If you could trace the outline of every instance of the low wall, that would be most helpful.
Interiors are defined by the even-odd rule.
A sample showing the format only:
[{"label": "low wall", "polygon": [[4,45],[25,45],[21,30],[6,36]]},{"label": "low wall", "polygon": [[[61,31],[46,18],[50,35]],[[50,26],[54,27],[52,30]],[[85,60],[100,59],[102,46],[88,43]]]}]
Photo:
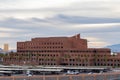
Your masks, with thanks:
[{"label": "low wall", "polygon": [[120,73],[103,73],[101,74],[86,74],[72,75],[48,75],[44,76],[46,75],[42,76],[29,76],[31,77],[25,76],[15,76],[5,77],[7,76],[3,77],[0,77],[0,80],[109,80],[120,79]]}]

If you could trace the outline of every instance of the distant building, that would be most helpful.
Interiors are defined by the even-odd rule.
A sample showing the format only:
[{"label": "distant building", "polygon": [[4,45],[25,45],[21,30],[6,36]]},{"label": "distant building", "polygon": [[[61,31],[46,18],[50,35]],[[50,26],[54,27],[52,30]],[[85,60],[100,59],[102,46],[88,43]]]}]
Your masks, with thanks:
[{"label": "distant building", "polygon": [[3,51],[1,47],[0,50],[1,53]]},{"label": "distant building", "polygon": [[116,66],[120,66],[120,55],[111,55],[111,50],[108,48],[88,48],[87,45],[87,40],[85,39],[81,39],[80,34],[77,34],[77,35],[70,37],[56,37],[38,38],[34,38],[30,41],[21,42],[17,42],[17,53],[12,53],[5,57],[4,58],[4,64],[8,65],[12,64],[19,65],[36,65],[53,66],[111,66],[115,67]]},{"label": "distant building", "polygon": [[8,44],[4,44],[4,52],[8,52],[9,51],[9,47]]},{"label": "distant building", "polygon": [[0,48],[0,64],[2,64],[3,60],[4,53],[2,48]]}]

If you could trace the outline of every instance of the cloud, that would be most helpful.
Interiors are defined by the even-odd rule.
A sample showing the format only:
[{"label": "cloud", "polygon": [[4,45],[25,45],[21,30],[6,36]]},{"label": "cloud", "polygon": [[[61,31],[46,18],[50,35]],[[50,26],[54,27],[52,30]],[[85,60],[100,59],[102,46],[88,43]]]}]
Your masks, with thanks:
[{"label": "cloud", "polygon": [[32,0],[26,1],[28,0],[17,0],[13,2],[12,0],[8,0],[4,1],[0,1],[2,2],[0,3],[1,7],[0,9],[29,9],[42,8],[56,7],[61,7],[66,5],[72,2],[76,1],[78,0],[69,0],[69,3],[68,0],[64,1],[66,0],[59,0],[61,1],[56,0],[58,1],[54,0],[49,0],[51,1],[47,0],[35,0],[37,1]]},{"label": "cloud", "polygon": [[1,32],[0,37],[10,37],[13,36],[8,33],[2,33]]},{"label": "cloud", "polygon": [[104,46],[104,47],[109,44],[105,42],[100,41],[102,42],[88,42],[88,47],[92,48],[90,47],[95,48],[100,48]]},{"label": "cloud", "polygon": [[10,28],[0,27],[0,32],[21,32],[25,31],[21,29],[20,31],[20,29],[16,29]]},{"label": "cloud", "polygon": [[89,37],[85,37],[83,38],[87,39],[88,43],[88,47],[92,48],[90,47],[95,48],[106,47],[104,46],[108,45],[110,44],[104,41],[100,38],[95,36],[91,37],[87,36]]},{"label": "cloud", "polygon": [[[119,6],[120,1],[118,0],[96,0],[58,0],[49,0],[51,1],[45,0],[28,0],[30,1],[24,0],[15,0],[14,2],[11,0],[0,0],[0,40],[4,42],[8,42],[14,49],[16,45],[13,43],[19,41],[24,40],[29,40],[34,37],[49,36],[72,36],[72,35],[80,32],[83,38],[87,38],[90,42],[88,43],[91,43],[90,46],[97,44],[100,45],[97,47],[101,47],[110,44],[114,44],[120,43],[119,39],[120,29],[120,9],[119,11],[120,4]],[[91,37],[94,39],[89,39]],[[6,41],[9,40],[11,41]],[[94,42],[95,44],[92,43]],[[1,42],[0,45],[2,44]]]},{"label": "cloud", "polygon": [[120,18],[106,18],[92,17],[88,17],[74,16],[69,16],[60,14],[56,16],[51,19],[56,20],[57,20],[70,23],[72,24],[75,23],[80,23],[78,24],[82,23],[80,24],[85,24],[94,23],[92,24],[99,23],[119,23],[120,22]]},{"label": "cloud", "polygon": [[[74,0],[62,0],[58,1],[54,0],[49,1],[47,0],[35,0],[37,1],[31,0],[27,1],[23,0],[16,0],[15,2],[11,1],[12,2],[8,1],[1,1],[0,15],[5,17],[9,17],[11,16],[21,18],[39,17],[41,18],[50,17],[54,16],[58,14],[63,14],[71,16],[77,15],[75,16],[95,17],[99,17],[106,18],[104,17],[111,18],[118,18],[120,17],[119,13],[120,15],[120,9],[119,11],[120,4],[119,6],[120,1],[118,0],[112,1],[114,0],[96,0],[98,1],[92,0],[83,0],[85,1],[81,0],[82,1]],[[10,13],[9,14],[9,15],[6,14]]]},{"label": "cloud", "polygon": [[[105,19],[104,18],[100,18],[82,17],[82,20],[81,17],[71,16],[71,17],[63,15],[59,16],[58,14],[58,17],[54,16],[56,17],[43,19],[37,18],[24,19],[10,18],[5,19],[7,20],[0,21],[0,25],[2,26],[6,26],[3,28],[7,28],[6,31],[8,28],[12,28],[14,32],[15,31],[19,31],[17,29],[21,30],[22,32],[22,30],[28,32],[36,32],[40,30],[45,30],[40,32],[52,33],[52,32],[56,33],[58,31],[56,30],[63,31],[67,31],[69,32],[73,30],[77,32],[87,33],[104,32],[112,32],[116,31],[119,32],[119,28],[120,22],[119,24],[120,20],[118,19],[110,18],[105,21]],[[98,22],[94,22],[95,19]],[[113,22],[115,23],[110,23]],[[7,23],[9,24],[4,24]],[[106,22],[108,23],[105,23]],[[17,30],[14,30],[15,29]],[[34,30],[36,31],[33,31]]]}]

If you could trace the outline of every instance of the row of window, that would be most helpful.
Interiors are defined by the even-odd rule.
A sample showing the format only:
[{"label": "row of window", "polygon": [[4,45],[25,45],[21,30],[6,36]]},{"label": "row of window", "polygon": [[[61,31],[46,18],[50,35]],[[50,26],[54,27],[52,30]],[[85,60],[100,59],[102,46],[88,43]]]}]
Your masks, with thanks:
[{"label": "row of window", "polygon": [[110,59],[97,59],[97,61],[105,61],[110,62],[108,61],[113,62],[113,61],[116,62],[120,62],[120,60],[116,60]]},{"label": "row of window", "polygon": [[45,46],[43,47],[17,47],[17,49],[50,49],[59,48],[63,48],[63,46]]},{"label": "row of window", "polygon": [[85,62],[89,60],[87,59],[62,59],[62,61],[66,61],[75,62]]},{"label": "row of window", "polygon": [[58,57],[60,55],[56,54],[18,54],[16,55],[11,55],[12,57],[16,56],[14,57],[35,57],[39,56],[48,57],[46,56],[54,57]]},{"label": "row of window", "polygon": [[39,63],[39,65],[56,65],[56,63]]},{"label": "row of window", "polygon": [[[67,64],[63,63],[59,65],[65,65],[78,66],[88,66],[92,65],[97,66],[120,66],[120,63],[96,63],[92,64],[86,63],[65,63]],[[56,65],[56,64],[54,60],[51,62],[48,61],[47,63],[46,61],[44,62],[45,61],[39,62],[39,65]],[[5,61],[10,63],[11,62],[15,61],[13,60],[15,59],[9,60],[6,59]],[[26,61],[24,60],[23,60],[21,61]],[[21,62],[20,60],[19,62]],[[33,61],[33,60],[32,59],[32,61]],[[53,63],[53,61],[54,61],[54,62]]]},{"label": "row of window", "polygon": [[[72,57],[80,58],[84,57],[82,58],[86,57],[85,58],[93,57],[97,59],[98,58],[106,58],[106,59],[112,55],[97,55],[83,54],[63,54],[62,57],[68,59]],[[40,54],[38,53],[36,54],[28,52],[20,54],[12,54],[9,56],[22,57],[23,56],[24,58],[24,56],[28,57],[32,57],[35,56],[33,57],[42,56],[44,57],[47,56],[56,57],[54,56],[58,57],[60,55],[58,54],[52,54],[54,53],[48,54],[46,53],[42,54],[44,53]],[[101,61],[102,61],[102,60],[101,59]]]},{"label": "row of window", "polygon": [[[19,58],[19,61],[21,60],[28,61],[28,60],[31,61],[35,61],[37,59],[35,58],[30,58],[32,59],[26,58]],[[6,61],[9,60],[9,61],[14,60],[12,61],[18,60],[18,58],[8,58],[10,59],[5,59]]]},{"label": "row of window", "polygon": [[[88,60],[87,58],[85,59],[63,59],[63,61],[67,61],[80,62],[86,62],[87,60],[87,62],[92,60]],[[99,60],[101,59],[97,59],[97,62],[106,62],[104,61],[111,62],[120,62],[120,60],[114,60],[110,59],[112,60],[106,59],[108,60],[104,59]],[[96,61],[94,59],[91,61]]]},{"label": "row of window", "polygon": [[18,45],[22,46],[29,45],[63,45],[63,43],[61,42],[41,42],[43,43],[39,42],[36,43],[32,42],[34,43],[29,43],[23,42],[25,43],[19,43]]},{"label": "row of window", "polygon": [[[94,51],[89,51],[85,50],[87,51],[75,50],[29,50],[23,49],[25,50],[19,50],[18,48],[17,52],[29,52],[33,53],[31,52],[35,53],[46,52],[62,52],[75,53],[94,53]],[[103,53],[110,53],[108,51],[104,51],[100,54],[102,55],[99,56],[104,55],[106,54],[101,54]],[[94,57],[96,55],[100,55],[96,53],[95,53]],[[63,48],[62,45],[61,48]]]},{"label": "row of window", "polygon": [[[21,54],[11,55],[14,56],[18,56],[16,57],[23,56],[29,57],[27,56],[31,57],[36,56],[34,57],[39,56],[44,56],[42,57],[48,56],[55,57],[56,56],[57,58],[58,54],[34,54],[28,53],[30,54]],[[95,57],[96,56],[92,55],[87,54],[89,55],[83,54],[71,54],[69,55],[63,55],[62,57],[66,58],[77,57],[78,58],[83,57],[87,58],[91,57]],[[103,54],[102,58],[104,56]],[[97,57],[99,57],[98,55]]]},{"label": "row of window", "polygon": [[110,65],[110,63],[108,64],[98,63],[93,64],[96,66],[120,66],[120,64],[115,64],[111,63]]},{"label": "row of window", "polygon": [[[85,62],[92,61],[90,60],[86,58],[87,59],[62,59],[62,61],[66,61],[75,62]],[[97,62],[101,63],[99,62],[103,63],[104,61],[106,64],[106,60],[108,62],[120,62],[120,60],[116,60],[108,59],[97,59]],[[49,58],[43,58],[45,59],[39,58],[39,61],[56,61],[56,59],[52,58],[53,59]],[[27,58],[23,57],[25,58],[19,57],[19,59],[24,60],[29,60],[34,61],[32,60],[37,60],[37,58],[31,58],[25,57]],[[6,58],[6,60],[18,60],[17,56],[16,58]],[[59,55],[49,55],[52,56],[57,57]],[[91,60],[96,62],[96,60],[94,59]],[[41,56],[45,56],[47,55],[43,55]]]},{"label": "row of window", "polygon": [[39,61],[56,61],[56,59],[39,59]]}]

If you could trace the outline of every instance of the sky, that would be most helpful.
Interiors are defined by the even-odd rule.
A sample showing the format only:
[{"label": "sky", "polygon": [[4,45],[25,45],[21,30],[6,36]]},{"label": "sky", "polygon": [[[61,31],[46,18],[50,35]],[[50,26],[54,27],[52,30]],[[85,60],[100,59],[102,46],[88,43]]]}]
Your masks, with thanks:
[{"label": "sky", "polygon": [[81,34],[81,38],[87,39],[88,41],[88,47],[92,48],[100,48],[115,44],[120,44],[120,36],[119,38],[120,32],[120,4],[120,0],[0,0],[0,47],[3,48],[3,43],[8,43],[10,47],[10,49],[16,49],[16,42],[23,41],[31,40],[31,38],[40,37],[45,37],[64,36],[69,37],[79,33]]}]

